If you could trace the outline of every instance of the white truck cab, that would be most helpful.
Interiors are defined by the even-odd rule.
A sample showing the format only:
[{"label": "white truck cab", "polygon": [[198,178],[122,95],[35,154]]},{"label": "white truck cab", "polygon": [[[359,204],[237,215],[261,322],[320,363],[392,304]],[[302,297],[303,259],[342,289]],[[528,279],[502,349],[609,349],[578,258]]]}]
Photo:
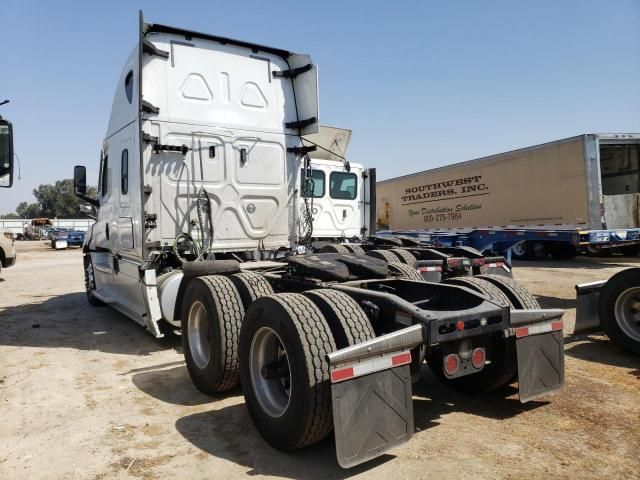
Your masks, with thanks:
[{"label": "white truck cab", "polygon": [[[96,220],[83,244],[86,292],[91,305],[109,304],[148,329],[155,337],[162,337],[161,320],[180,329],[186,367],[196,388],[211,395],[242,385],[245,402],[257,430],[274,447],[288,452],[318,442],[334,431],[338,463],[344,467],[357,465],[409,440],[414,431],[411,378],[428,354],[431,368],[447,384],[471,378],[461,385],[497,388],[517,377],[522,402],[560,388],[564,380],[562,331],[561,310],[522,309],[529,296],[519,303],[520,311],[508,309],[501,301],[459,285],[424,282],[416,269],[417,259],[405,248],[365,252],[361,245],[337,245],[335,253],[305,250],[313,238],[364,236],[375,220],[375,173],[346,162],[346,130],[318,127],[317,68],[307,55],[142,21],[140,16],[139,40],[118,81],[109,125],[100,157],[99,199],[86,196],[86,168],[77,165],[74,172],[74,193],[97,208]],[[510,335],[515,325],[533,325],[545,338],[529,344]],[[526,293],[509,279],[492,279],[515,300]],[[540,359],[541,344],[552,354]],[[492,352],[517,352],[505,359]],[[478,281],[487,288],[490,280]]]},{"label": "white truck cab", "polygon": [[[330,240],[334,241],[359,240],[364,236],[373,234],[371,219],[371,211],[375,212],[375,206],[371,209],[372,201],[371,192],[375,192],[375,169],[365,169],[363,165],[348,162],[346,157],[351,135],[351,130],[321,125],[318,133],[304,136],[303,143],[314,145],[317,149],[309,154],[311,167],[310,176],[311,182],[307,179],[308,188],[305,190],[305,171],[301,171],[299,184],[300,214],[303,219],[308,204],[312,211],[313,221],[313,229],[312,238],[316,240]],[[306,194],[307,204],[304,200]]]}]

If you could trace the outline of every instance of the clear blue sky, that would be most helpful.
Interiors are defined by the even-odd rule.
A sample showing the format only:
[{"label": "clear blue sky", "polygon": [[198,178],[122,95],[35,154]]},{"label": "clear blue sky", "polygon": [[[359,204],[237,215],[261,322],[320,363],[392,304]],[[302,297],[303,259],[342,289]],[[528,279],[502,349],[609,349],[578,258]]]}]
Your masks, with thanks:
[{"label": "clear blue sky", "polygon": [[72,176],[73,164],[86,164],[91,182],[97,184],[97,160],[111,105],[111,98],[123,64],[137,39],[137,9],[143,9],[146,20],[261,43],[310,54],[320,70],[321,123],[353,129],[350,159],[376,168],[381,179],[587,132],[640,132],[640,1],[450,1],[383,2],[327,1],[310,3],[297,1],[134,1],[0,0],[0,98],[12,100],[0,113],[14,123],[16,149],[22,164],[22,177],[11,190],[0,189],[0,213],[12,212],[19,201],[34,201],[30,191],[37,185]]}]

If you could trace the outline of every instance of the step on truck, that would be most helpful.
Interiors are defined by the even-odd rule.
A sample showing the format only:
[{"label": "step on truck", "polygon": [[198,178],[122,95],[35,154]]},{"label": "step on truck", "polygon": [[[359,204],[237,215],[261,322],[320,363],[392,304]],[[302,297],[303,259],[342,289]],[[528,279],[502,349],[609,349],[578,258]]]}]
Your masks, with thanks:
[{"label": "step on truck", "polygon": [[318,131],[318,71],[308,55],[143,21],[141,13],[138,42],[118,80],[111,116],[101,152],[98,199],[86,196],[86,168],[77,165],[74,172],[74,192],[97,209],[97,219],[84,238],[84,267],[87,296],[91,305],[110,305],[161,338],[167,327],[180,329],[187,369],[196,388],[212,396],[241,384],[248,412],[261,435],[273,446],[286,452],[314,444],[334,432],[338,463],[345,468],[362,463],[408,440],[413,435],[412,385],[424,361],[441,381],[456,389],[475,394],[518,381],[520,400],[525,402],[560,388],[564,380],[562,310],[542,310],[530,294],[511,279],[489,274],[460,283],[434,283],[407,277],[382,259],[347,252],[301,254],[295,189],[309,153],[301,137]]}]

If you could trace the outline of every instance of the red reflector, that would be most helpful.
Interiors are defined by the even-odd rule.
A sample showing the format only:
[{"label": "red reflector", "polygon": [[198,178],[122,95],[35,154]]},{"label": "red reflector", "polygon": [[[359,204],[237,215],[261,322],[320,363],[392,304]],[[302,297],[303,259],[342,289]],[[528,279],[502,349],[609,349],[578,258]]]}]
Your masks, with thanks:
[{"label": "red reflector", "polygon": [[472,355],[472,362],[473,366],[477,369],[481,368],[484,366],[486,357],[484,348],[477,348],[473,350]]},{"label": "red reflector", "polygon": [[484,263],[484,259],[472,259],[472,264],[475,266],[483,266],[485,262]]},{"label": "red reflector", "polygon": [[458,355],[455,354],[451,354],[445,357],[444,364],[445,373],[448,375],[453,375],[459,370],[460,363]]},{"label": "red reflector", "polygon": [[346,368],[339,370],[335,370],[331,372],[331,376],[332,382],[337,382],[354,376],[354,369],[351,367],[347,368]]},{"label": "red reflector", "polygon": [[459,320],[456,324],[456,328],[461,331],[464,330],[465,325],[463,321]]},{"label": "red reflector", "polygon": [[451,267],[459,267],[462,263],[460,260],[456,259],[449,258],[448,260],[447,258],[447,265]]},{"label": "red reflector", "polygon": [[552,323],[552,330],[555,331],[562,330],[563,328],[563,321],[556,321]]},{"label": "red reflector", "polygon": [[524,337],[522,336],[527,336],[529,332],[528,329],[528,327],[520,327],[515,330],[515,334],[517,338]]},{"label": "red reflector", "polygon": [[392,359],[392,365],[394,366],[403,365],[407,364],[411,362],[411,354],[410,352],[406,352],[401,354],[393,356]]}]

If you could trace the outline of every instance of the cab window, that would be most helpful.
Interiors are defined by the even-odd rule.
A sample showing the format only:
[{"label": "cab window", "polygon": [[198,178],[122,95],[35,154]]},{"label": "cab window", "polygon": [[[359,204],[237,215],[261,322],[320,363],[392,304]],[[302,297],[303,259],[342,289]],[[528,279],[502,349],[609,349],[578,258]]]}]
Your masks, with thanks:
[{"label": "cab window", "polygon": [[320,198],[324,196],[325,192],[325,175],[323,171],[317,170],[311,170],[311,181],[307,181],[307,185],[305,185],[304,178],[304,170],[301,170],[301,183],[302,181],[301,190],[303,195],[309,196],[313,198]]},{"label": "cab window", "polygon": [[353,200],[357,198],[357,177],[354,173],[340,172],[332,172],[330,176],[330,197],[334,199]]},{"label": "cab window", "polygon": [[106,196],[108,189],[108,155],[104,155],[102,163],[101,178],[101,192],[102,198]]},{"label": "cab window", "polygon": [[129,71],[125,79],[125,92],[128,103],[130,104],[132,103],[133,95],[133,71]]}]

